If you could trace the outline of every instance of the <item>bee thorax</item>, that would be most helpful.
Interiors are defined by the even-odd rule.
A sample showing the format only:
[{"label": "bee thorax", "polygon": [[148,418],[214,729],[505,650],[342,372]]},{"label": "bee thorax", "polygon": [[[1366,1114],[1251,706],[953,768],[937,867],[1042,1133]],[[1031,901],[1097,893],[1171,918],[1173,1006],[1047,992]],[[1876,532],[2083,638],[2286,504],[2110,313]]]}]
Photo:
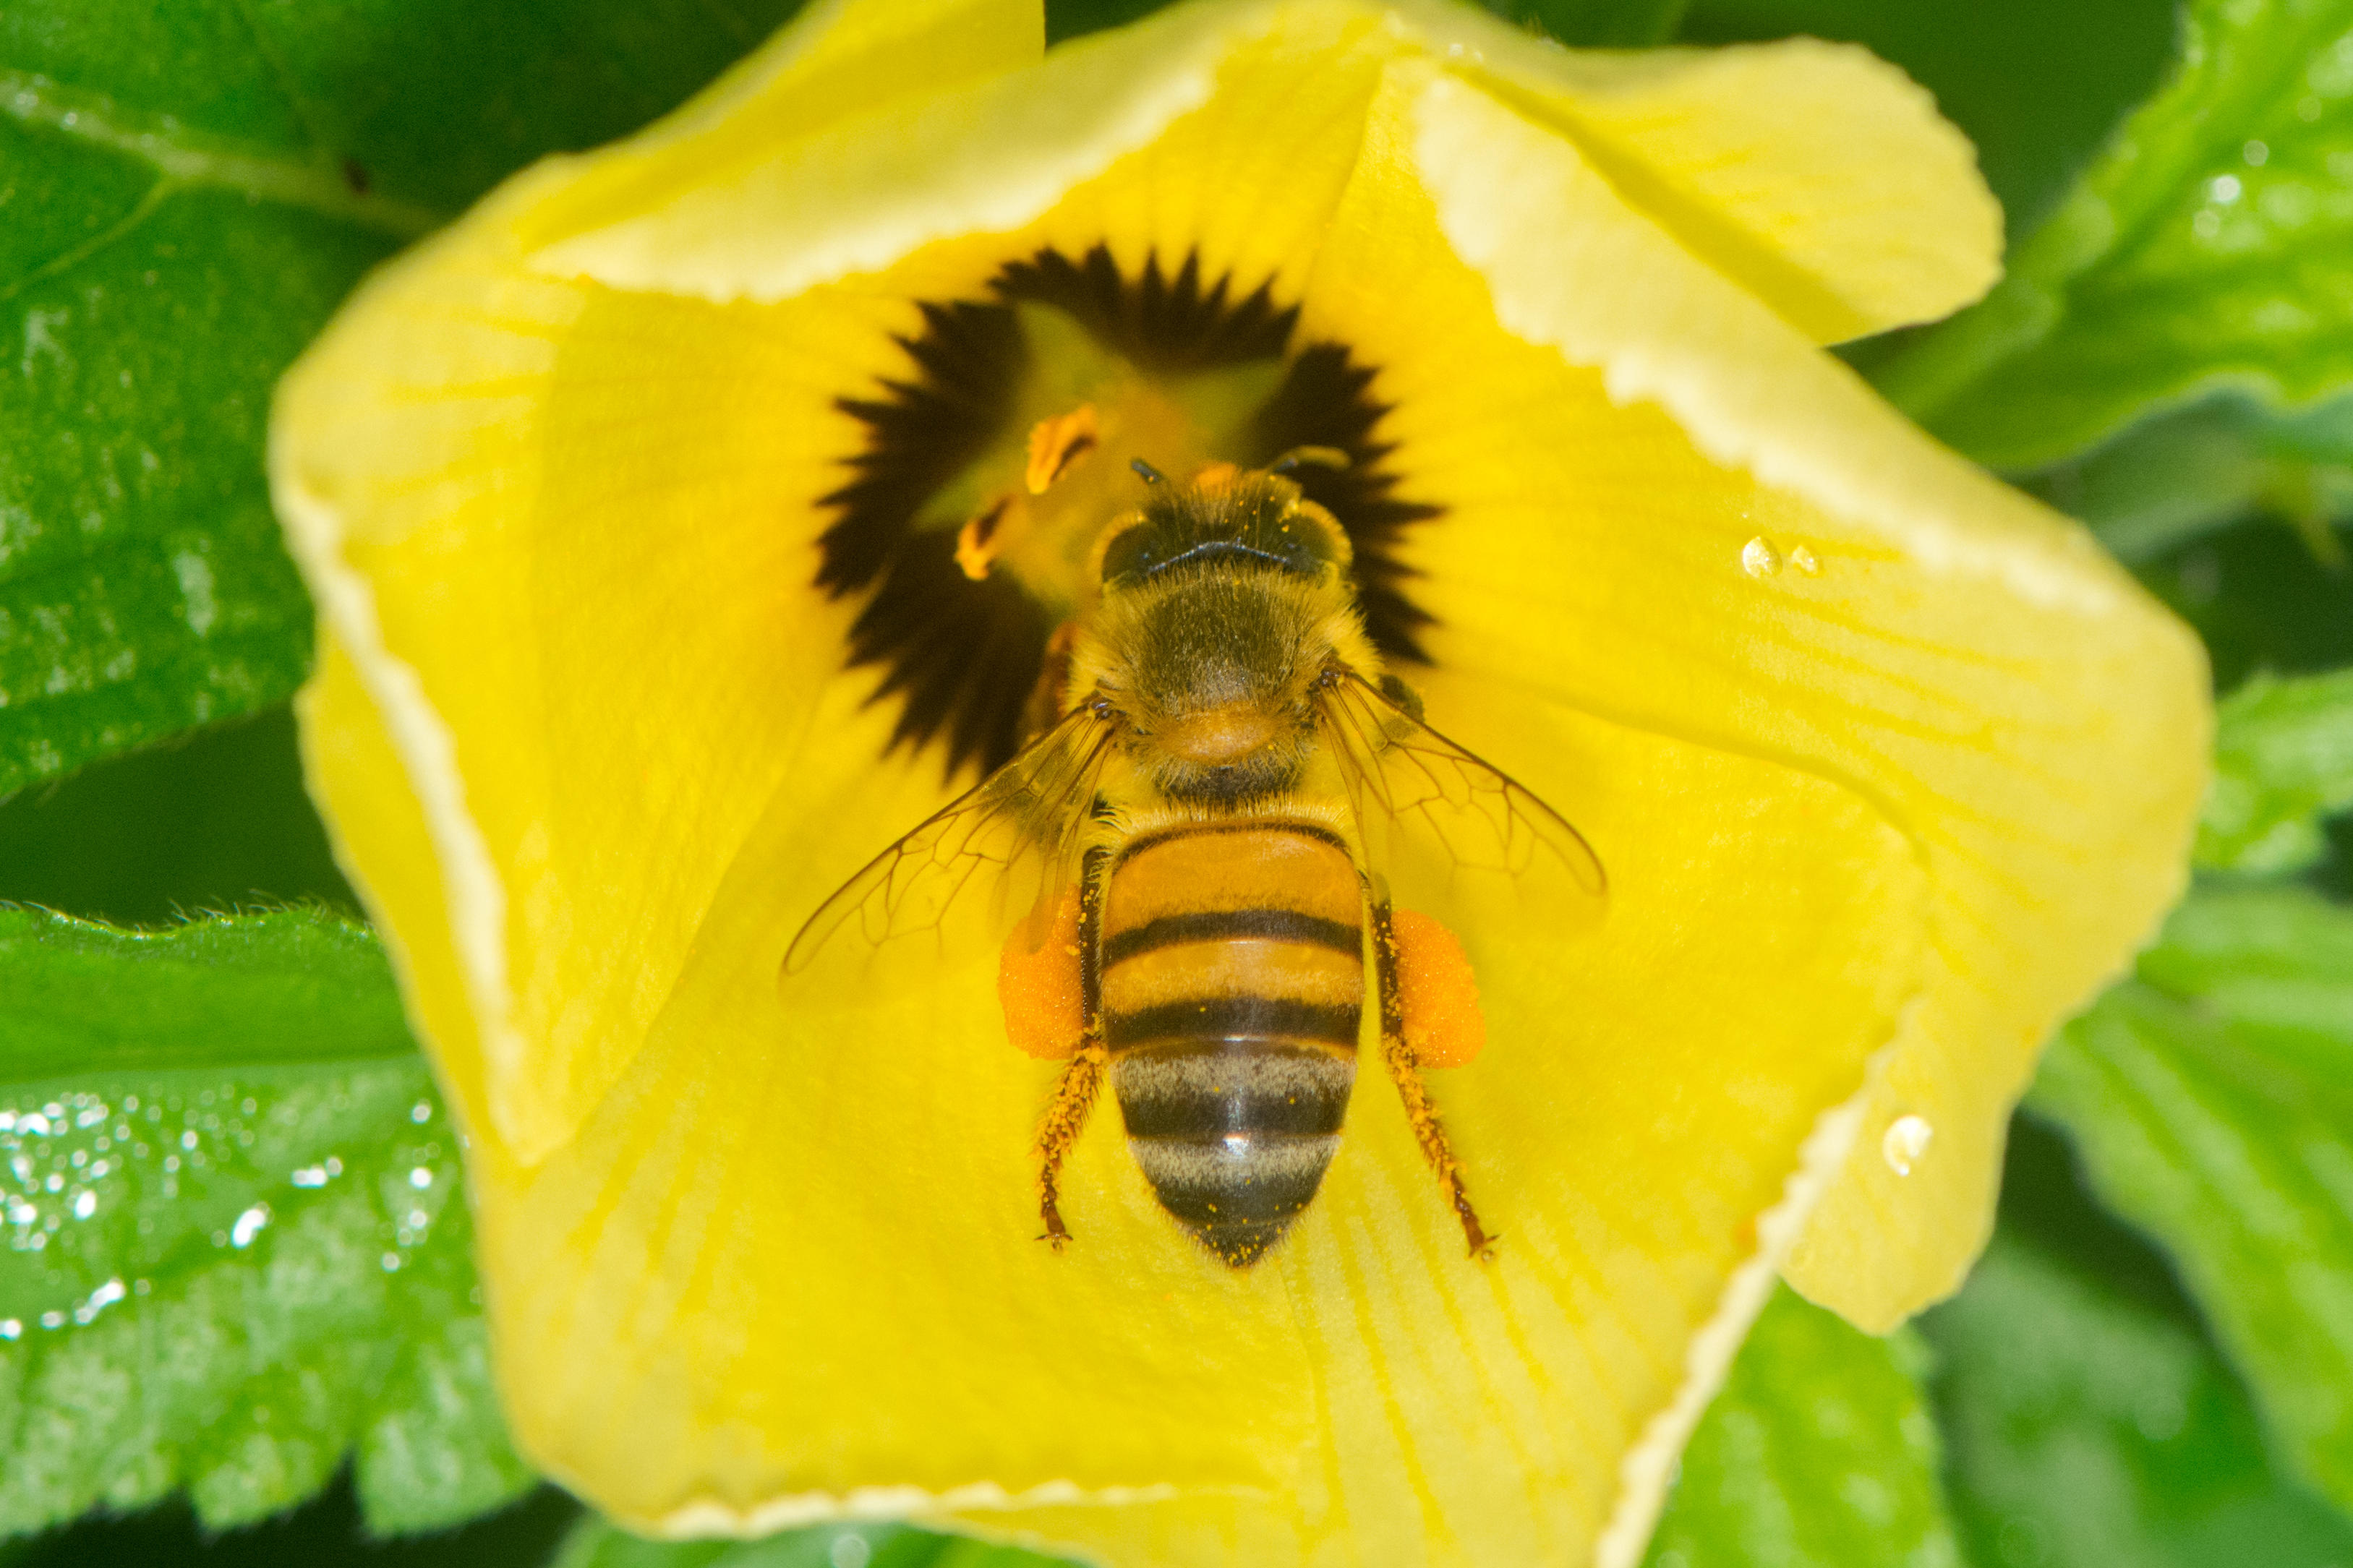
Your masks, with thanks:
[{"label": "bee thorax", "polygon": [[1155,739],[1161,749],[1187,763],[1212,765],[1235,763],[1278,738],[1285,727],[1282,717],[1248,704],[1217,708],[1170,721],[1157,730]]}]

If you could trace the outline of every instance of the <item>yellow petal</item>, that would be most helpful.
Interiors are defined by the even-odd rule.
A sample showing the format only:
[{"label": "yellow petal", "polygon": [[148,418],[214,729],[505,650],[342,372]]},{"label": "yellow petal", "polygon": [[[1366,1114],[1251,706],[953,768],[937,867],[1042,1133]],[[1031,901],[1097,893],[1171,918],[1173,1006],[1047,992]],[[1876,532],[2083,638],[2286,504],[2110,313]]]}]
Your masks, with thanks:
[{"label": "yellow petal", "polygon": [[[1450,520],[1413,540],[1443,666],[1542,684],[1576,705],[1666,732],[1786,761],[1858,789],[1913,838],[1935,882],[1930,982],[1877,1086],[1862,1142],[1788,1266],[1794,1284],[1867,1327],[1883,1328],[1955,1288],[1989,1227],[2002,1128],[2044,1034],[2119,968],[2180,888],[2210,726],[2203,656],[2193,639],[2074,528],[1936,447],[1775,315],[1670,241],[1566,142],[1464,82],[1436,78],[1421,97],[1411,143],[1447,245],[1476,267],[1485,291],[1424,307],[1456,322],[1488,310],[1514,347],[1456,328],[1440,346],[1370,306],[1414,267],[1389,224],[1350,245],[1343,224],[1323,264],[1361,297],[1316,324],[1356,341],[1386,370],[1379,386],[1419,491],[1446,498]],[[1909,1114],[1934,1128],[1933,1147],[1900,1176],[1880,1152],[1886,1127]]]},{"label": "yellow petal", "polygon": [[1931,97],[1897,69],[1859,47],[1807,38],[1704,51],[1665,49],[1631,53],[1565,50],[1484,16],[1435,4],[1413,7],[1450,66],[1547,129],[1567,134],[1620,198],[1670,233],[1694,256],[1821,343],[1940,317],[1981,296],[2000,275],[2003,221],[1966,138],[1938,115]]},{"label": "yellow petal", "polygon": [[[1012,254],[1112,237],[1127,258],[1181,253],[1188,232],[1209,265],[1249,278],[1277,266],[1303,274],[1314,229],[1348,173],[1362,110],[1385,54],[1375,20],[1356,13],[1335,33],[1325,7],[1275,26],[1254,20],[1223,76],[1248,112],[1189,117],[1074,193],[1018,245],[952,243],[917,253],[888,287],[817,290],[772,306],[723,305],[550,277],[526,257],[518,232],[579,186],[579,172],[554,165],[527,173],[462,226],[379,275],[283,384],[272,437],[274,493],[312,588],[385,714],[433,826],[484,1053],[491,1123],[525,1163],[563,1142],[638,1048],[735,844],[789,776],[818,689],[838,671],[850,607],[814,590],[813,544],[860,429],[834,400],[904,370],[893,336],[919,325],[912,300],[968,292]],[[647,887],[583,903],[565,886],[582,863],[607,887],[638,866],[656,868]],[[1126,68],[1194,81],[1195,67],[1153,45]],[[793,255],[789,236],[770,232],[752,251]],[[701,144],[687,140],[667,162],[701,168]],[[576,663],[540,646],[548,637],[578,643]],[[533,585],[518,603],[491,597],[512,582]],[[766,592],[714,595],[713,584],[749,583]],[[707,708],[677,702],[687,692],[717,694]],[[995,147],[951,124],[950,141]]]},{"label": "yellow petal", "polygon": [[[857,437],[835,395],[896,360],[886,331],[905,320],[903,305],[808,300],[763,313],[678,300],[629,300],[518,272],[492,233],[454,235],[375,279],[344,325],[288,377],[272,437],[275,495],[316,598],[381,711],[429,823],[482,1049],[491,1129],[526,1162],[561,1142],[610,1085],[674,980],[729,851],[786,775],[820,687],[837,674],[847,612],[813,588],[809,527],[778,528],[837,480],[833,458]],[[832,628],[819,637],[778,637],[782,626]],[[649,384],[691,391],[688,398],[647,397]],[[754,593],[715,594],[717,584],[763,584]]]},{"label": "yellow petal", "polygon": [[1073,184],[1155,138],[1172,120],[1208,99],[1220,58],[1265,24],[1250,7],[1186,7],[1058,51],[1037,69],[881,104],[799,137],[733,136],[717,157],[696,146],[677,158],[658,145],[649,150],[659,167],[627,193],[638,199],[593,227],[562,205],[522,226],[535,266],[553,274],[586,276],[619,289],[659,289],[719,300],[778,300],[816,284],[891,264],[927,239],[1014,227],[1032,220]]},{"label": "yellow petal", "polygon": [[1044,53],[1044,16],[1039,0],[817,0],[801,16],[676,113],[623,145],[586,160],[555,160],[571,177],[562,195],[543,195],[532,203],[525,243],[543,244],[631,217],[674,194],[681,166],[694,168],[705,183],[721,184],[771,162],[778,150],[862,115],[1033,65]]},{"label": "yellow petal", "polygon": [[[1758,1229],[1826,1115],[1852,1095],[1909,986],[1918,880],[1908,846],[1854,795],[1789,770],[1546,710],[1521,715],[1528,777],[1579,821],[1620,879],[1607,925],[1564,963],[1489,931],[1491,1047],[1476,1068],[1432,1079],[1504,1249],[1493,1265],[1474,1264],[1391,1095],[1370,1063],[1326,1188],[1273,1262],[1238,1276],[1186,1243],[1158,1209],[1106,1112],[1071,1173],[1073,1249],[1059,1257],[1038,1244],[1027,1141],[1052,1075],[1000,1037],[985,966],[944,977],[936,994],[830,1017],[786,1018],[774,1005],[773,969],[802,897],[770,874],[824,849],[826,811],[773,811],[738,862],[645,1049],[575,1140],[531,1173],[479,1146],[473,1166],[502,1378],[526,1452],[629,1521],[665,1530],[754,1530],[864,1506],[946,1514],[1141,1563],[1166,1533],[1246,1504],[1250,1560],[1282,1540],[1361,1562],[1543,1560],[1581,1552],[1612,1510],[1620,1462],[1685,1384],[1694,1335],[1724,1317],[1704,1354],[1727,1357],[1768,1273]],[[463,1050],[430,880],[396,858],[422,838],[383,789],[381,731],[345,661],[331,657],[305,702],[314,779],[383,919],[423,936],[403,957],[438,1047]],[[1753,998],[1787,990],[1810,1005],[1757,1017]],[[1477,694],[1438,679],[1433,707],[1467,707]],[[1757,817],[1805,823],[1802,837],[1757,835]],[[1832,1118],[1815,1154],[1836,1152],[1846,1121]],[[860,741],[854,709],[819,721]],[[1679,1433],[1652,1437],[1662,1479]],[[1667,1017],[1648,1004],[1667,984],[1682,1000]],[[1685,911],[1704,900],[1725,919],[1698,926]]]},{"label": "yellow petal", "polygon": [[446,887],[430,825],[380,711],[332,631],[322,627],[313,674],[296,700],[303,767],[310,788],[332,825],[339,862],[360,892],[392,959],[413,1029],[430,1047],[436,1073],[463,1123],[483,1124],[482,1052],[448,916]]}]

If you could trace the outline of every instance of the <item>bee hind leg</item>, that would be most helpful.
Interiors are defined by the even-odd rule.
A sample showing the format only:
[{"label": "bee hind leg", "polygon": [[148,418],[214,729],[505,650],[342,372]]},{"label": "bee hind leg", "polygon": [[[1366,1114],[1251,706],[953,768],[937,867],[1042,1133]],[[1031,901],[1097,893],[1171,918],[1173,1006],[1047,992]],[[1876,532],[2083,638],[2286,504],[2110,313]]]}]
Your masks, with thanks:
[{"label": "bee hind leg", "polygon": [[[1376,900],[1370,902],[1384,1058],[1420,1149],[1440,1181],[1464,1231],[1470,1258],[1482,1261],[1492,1257],[1497,1239],[1482,1227],[1468,1196],[1461,1165],[1421,1077],[1421,1067],[1457,1065],[1476,1056],[1484,1039],[1467,963],[1456,941],[1433,921]],[[1409,988],[1406,976],[1409,952],[1420,984]],[[1409,1031],[1421,1037],[1423,1049],[1408,1040]],[[1449,1004],[1433,1010],[1433,1000]]]},{"label": "bee hind leg", "polygon": [[1454,1154],[1440,1121],[1421,1078],[1413,1051],[1401,1037],[1392,1035],[1383,1039],[1384,1057],[1421,1151],[1441,1184],[1462,1226],[1470,1257],[1483,1260],[1491,1257],[1499,1239],[1482,1227],[1468,1195],[1460,1161]]},{"label": "bee hind leg", "polygon": [[1066,1067],[1040,1125],[1036,1148],[1040,1163],[1039,1181],[1040,1214],[1045,1229],[1041,1237],[1060,1253],[1071,1238],[1059,1210],[1060,1167],[1075,1142],[1101,1089],[1108,1055],[1099,1038],[1084,1039]]}]

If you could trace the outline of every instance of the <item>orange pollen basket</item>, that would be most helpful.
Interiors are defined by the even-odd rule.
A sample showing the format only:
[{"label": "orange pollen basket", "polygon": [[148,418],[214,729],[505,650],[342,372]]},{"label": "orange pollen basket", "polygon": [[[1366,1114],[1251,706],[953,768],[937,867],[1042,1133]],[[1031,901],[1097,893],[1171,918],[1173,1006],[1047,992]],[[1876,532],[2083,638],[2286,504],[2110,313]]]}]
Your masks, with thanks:
[{"label": "orange pollen basket", "polygon": [[1455,935],[1433,917],[1400,909],[1392,915],[1392,933],[1397,953],[1404,1037],[1419,1068],[1447,1068],[1466,1065],[1480,1054],[1485,1042],[1485,1026],[1472,964]]},{"label": "orange pollen basket", "polygon": [[1031,946],[1029,921],[1017,927],[1002,949],[997,984],[1009,1043],[1024,1053],[1039,1059],[1065,1060],[1077,1051],[1084,1028],[1079,933],[1080,899],[1076,889],[1068,890],[1044,942]]}]

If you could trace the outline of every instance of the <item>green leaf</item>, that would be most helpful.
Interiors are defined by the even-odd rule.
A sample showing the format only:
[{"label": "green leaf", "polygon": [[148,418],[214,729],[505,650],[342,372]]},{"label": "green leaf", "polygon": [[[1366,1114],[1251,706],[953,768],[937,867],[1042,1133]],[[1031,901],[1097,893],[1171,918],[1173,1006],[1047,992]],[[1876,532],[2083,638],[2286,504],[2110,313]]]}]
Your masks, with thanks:
[{"label": "green leaf", "polygon": [[2040,467],[2091,447],[2145,412],[2229,386],[2278,407],[2307,405],[2353,386],[2353,0],[2192,0],[2185,10],[2179,63],[2170,82],[2131,118],[2067,200],[2011,257],[2009,278],[1982,303],[1922,337],[1876,373],[1882,389],[1949,443],[1989,465],[2015,469]]},{"label": "green leaf", "polygon": [[311,910],[241,916],[140,936],[32,910],[0,911],[0,1535],[39,1530],[98,1506],[133,1509],[184,1487],[208,1526],[255,1521],[312,1494],[351,1458],[365,1518],[381,1531],[434,1528],[499,1505],[532,1481],[507,1443],[491,1389],[455,1133],[406,1034],[382,952],[364,931]]},{"label": "green leaf", "polygon": [[778,24],[790,0],[574,0],[522,9],[461,0],[370,0],[324,6],[282,0],[19,0],[0,10],[0,796],[98,756],[283,699],[306,671],[311,616],[269,509],[260,452],[271,384],[364,270],[539,153],[609,140],[673,105]]},{"label": "green leaf", "polygon": [[1918,1381],[1924,1357],[1913,1335],[1872,1339],[1784,1289],[1768,1303],[1683,1458],[1679,1481],[1650,1548],[1648,1568],[1954,1568],[1959,1560],[1937,1479],[1938,1444]]},{"label": "green leaf", "polygon": [[[2259,673],[2311,674],[2353,666],[2353,571],[2329,571],[2316,567],[2310,547],[2274,521],[2257,519],[2241,522],[2185,544],[2138,568],[2143,584],[2198,632],[2209,653],[2216,691],[2233,691]],[[2353,531],[2338,530],[2338,542],[2353,548]]]},{"label": "green leaf", "polygon": [[2216,869],[2263,873],[2295,871],[2317,863],[2328,851],[2320,819],[2353,805],[2353,669],[2323,676],[2284,680],[2259,673],[2218,707],[2216,775],[2201,816],[2197,850],[2199,863]]},{"label": "green leaf", "polygon": [[2278,416],[2240,396],[2227,395],[2145,419],[2090,452],[2032,476],[2026,488],[2088,524],[2106,547],[2127,563],[2142,564],[2185,542],[2251,517],[2275,517],[2295,528],[2322,563],[2341,567],[2347,553],[2333,527],[2353,518],[2353,397],[2343,397],[2295,416]]},{"label": "green leaf", "polygon": [[336,868],[323,827],[304,789],[291,711],[282,703],[251,718],[206,727],[164,744],[92,763],[66,779],[27,790],[0,805],[0,901],[29,903],[126,926],[169,924],[193,911],[322,901],[356,915],[359,902]]},{"label": "green leaf", "polygon": [[[1953,1568],[1959,1561],[1936,1481],[1936,1437],[1919,1387],[1920,1351],[1910,1336],[1873,1340],[1783,1289],[1767,1307],[1684,1457],[1678,1488],[1651,1547],[1648,1568],[1845,1568],[1864,1563],[1885,1568]],[[1023,1552],[902,1527],[820,1526],[748,1543],[647,1542],[597,1520],[582,1523],[554,1568],[1032,1568],[1051,1561]]]},{"label": "green leaf", "polygon": [[2202,892],[2185,903],[2139,964],[2139,979],[2117,988],[2064,1031],[2047,1057],[2028,1104],[2073,1131],[2092,1185],[2105,1205],[2165,1245],[2221,1344],[2248,1379],[2278,1449],[2307,1478],[2341,1503],[2353,1507],[2353,912],[2299,889]]},{"label": "green leaf", "polygon": [[632,1536],[602,1520],[583,1520],[549,1568],[1047,1568],[1062,1561],[1022,1550],[893,1524],[825,1525],[785,1532],[754,1542],[653,1542]]},{"label": "green leaf", "polygon": [[1972,1561],[1988,1568],[2336,1568],[2353,1557],[2353,1524],[2271,1470],[2247,1405],[2229,1371],[2191,1325],[2004,1226],[1960,1295],[1921,1321],[1939,1366],[1936,1381],[1953,1505]]}]

